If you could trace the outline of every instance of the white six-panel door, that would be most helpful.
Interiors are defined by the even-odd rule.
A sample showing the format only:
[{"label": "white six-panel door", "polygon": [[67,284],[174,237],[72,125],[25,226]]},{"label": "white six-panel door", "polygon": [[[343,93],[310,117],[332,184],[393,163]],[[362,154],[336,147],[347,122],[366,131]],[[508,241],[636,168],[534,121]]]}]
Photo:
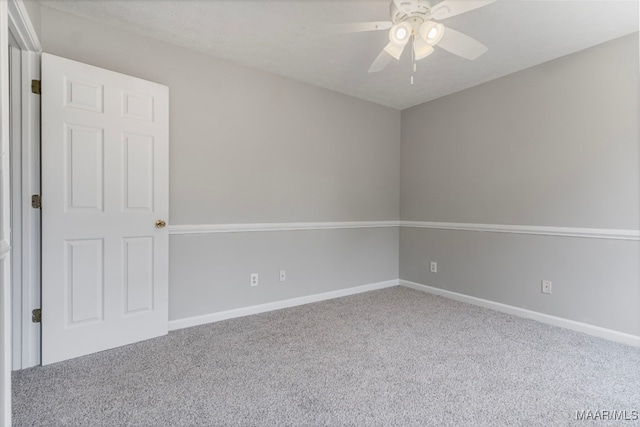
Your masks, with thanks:
[{"label": "white six-panel door", "polygon": [[43,53],[42,58],[42,364],[47,364],[167,334],[168,323],[168,229],[162,225],[168,218],[168,88],[158,84]]}]

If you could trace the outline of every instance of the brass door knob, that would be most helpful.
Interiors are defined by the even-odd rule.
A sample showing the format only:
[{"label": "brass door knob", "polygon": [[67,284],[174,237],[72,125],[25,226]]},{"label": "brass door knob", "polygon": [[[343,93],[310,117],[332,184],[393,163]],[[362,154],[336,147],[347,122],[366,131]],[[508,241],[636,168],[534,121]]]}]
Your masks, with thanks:
[{"label": "brass door knob", "polygon": [[157,220],[155,224],[156,228],[162,228],[166,226],[166,222],[163,220]]}]

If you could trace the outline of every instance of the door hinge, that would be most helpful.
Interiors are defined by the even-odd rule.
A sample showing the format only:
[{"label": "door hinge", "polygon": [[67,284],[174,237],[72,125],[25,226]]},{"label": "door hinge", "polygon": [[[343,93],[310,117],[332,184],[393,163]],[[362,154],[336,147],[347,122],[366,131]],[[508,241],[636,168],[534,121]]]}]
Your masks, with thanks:
[{"label": "door hinge", "polygon": [[31,200],[32,204],[32,208],[39,209],[41,208],[41,196],[39,195],[32,195],[32,199]]},{"label": "door hinge", "polygon": [[35,323],[41,323],[42,319],[42,313],[40,308],[32,310],[32,322]]},{"label": "door hinge", "polygon": [[39,80],[32,80],[31,87],[32,93],[41,95],[41,81]]}]

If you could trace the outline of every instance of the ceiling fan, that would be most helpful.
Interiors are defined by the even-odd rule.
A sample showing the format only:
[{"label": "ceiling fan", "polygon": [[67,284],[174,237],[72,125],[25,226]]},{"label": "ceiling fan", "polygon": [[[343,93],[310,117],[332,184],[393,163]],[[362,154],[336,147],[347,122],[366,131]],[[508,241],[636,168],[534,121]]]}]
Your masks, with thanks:
[{"label": "ceiling fan", "polygon": [[469,36],[445,26],[437,21],[446,19],[487,5],[496,0],[446,0],[438,2],[437,0],[392,0],[390,6],[391,21],[363,22],[340,25],[337,31],[345,33],[389,30],[389,43],[385,46],[369,68],[368,73],[381,71],[393,59],[399,60],[406,46],[412,41],[413,61],[415,72],[415,61],[425,58],[434,52],[436,46],[462,57],[472,61],[487,51],[487,47]]}]

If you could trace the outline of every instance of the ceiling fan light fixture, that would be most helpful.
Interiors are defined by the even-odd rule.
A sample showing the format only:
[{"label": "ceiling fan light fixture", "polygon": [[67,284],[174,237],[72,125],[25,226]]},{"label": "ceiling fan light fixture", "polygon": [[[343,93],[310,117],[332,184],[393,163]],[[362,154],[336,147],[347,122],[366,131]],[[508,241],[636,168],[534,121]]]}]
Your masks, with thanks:
[{"label": "ceiling fan light fixture", "polygon": [[420,60],[428,56],[436,50],[429,44],[421,38],[416,37],[414,41],[414,50],[415,60]]},{"label": "ceiling fan light fixture", "polygon": [[404,46],[408,41],[411,35],[412,29],[411,25],[407,22],[402,22],[393,26],[390,31],[389,34],[390,41],[397,46]]},{"label": "ceiling fan light fixture", "polygon": [[441,39],[444,33],[444,25],[433,21],[425,21],[421,26],[419,30],[419,34],[422,39],[432,46],[436,45]]}]

